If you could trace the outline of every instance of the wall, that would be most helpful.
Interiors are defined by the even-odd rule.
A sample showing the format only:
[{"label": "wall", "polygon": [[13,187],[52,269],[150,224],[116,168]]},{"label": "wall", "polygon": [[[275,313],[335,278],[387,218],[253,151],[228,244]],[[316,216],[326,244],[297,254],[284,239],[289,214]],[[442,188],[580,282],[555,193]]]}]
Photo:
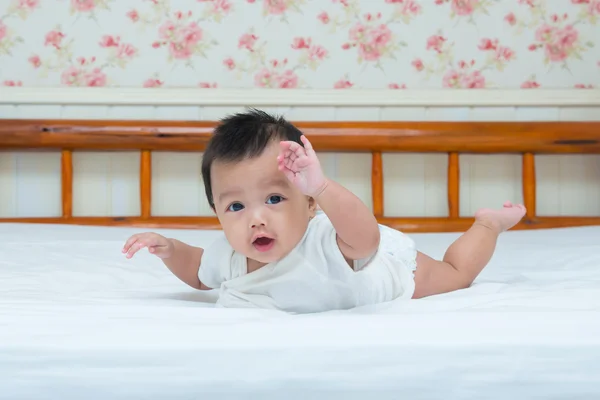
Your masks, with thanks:
[{"label": "wall", "polygon": [[600,84],[600,2],[596,0],[522,0],[518,1],[494,0],[213,0],[185,1],[177,0],[127,1],[105,0],[5,0],[0,7],[0,83],[40,87],[73,86],[152,87],[236,88],[339,89],[540,88],[591,88]]},{"label": "wall", "polygon": [[[449,120],[554,121],[600,120],[600,19],[600,1],[496,0],[440,0],[421,2],[410,0],[201,0],[197,1],[165,0],[130,2],[111,0],[7,0],[0,5],[0,86],[0,118],[186,119],[214,120],[247,104],[282,113],[293,120],[397,120],[442,121]],[[75,213],[89,215],[127,215],[138,213],[138,154],[85,154],[75,155]],[[0,216],[59,215],[60,206],[58,153],[0,153]],[[446,164],[444,155],[385,155],[386,210],[389,215],[446,215]],[[598,156],[537,157],[539,214],[600,215],[600,161]],[[503,199],[520,200],[520,162],[516,156],[462,156],[461,161],[461,214],[470,216],[478,207],[499,205]],[[199,157],[192,155],[156,154],[153,159],[154,214],[210,214],[203,197],[199,173]],[[369,205],[369,155],[326,154],[321,156],[327,173],[355,191]]]}]

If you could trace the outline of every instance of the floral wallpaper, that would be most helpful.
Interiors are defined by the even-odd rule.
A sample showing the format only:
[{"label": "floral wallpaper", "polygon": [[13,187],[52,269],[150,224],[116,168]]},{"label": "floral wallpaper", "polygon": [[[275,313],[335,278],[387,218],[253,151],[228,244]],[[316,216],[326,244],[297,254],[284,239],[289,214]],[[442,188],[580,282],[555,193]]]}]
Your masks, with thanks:
[{"label": "floral wallpaper", "polygon": [[596,88],[600,86],[600,0],[152,0],[0,0],[0,84],[7,86],[70,86],[234,88],[341,89],[538,88]]}]

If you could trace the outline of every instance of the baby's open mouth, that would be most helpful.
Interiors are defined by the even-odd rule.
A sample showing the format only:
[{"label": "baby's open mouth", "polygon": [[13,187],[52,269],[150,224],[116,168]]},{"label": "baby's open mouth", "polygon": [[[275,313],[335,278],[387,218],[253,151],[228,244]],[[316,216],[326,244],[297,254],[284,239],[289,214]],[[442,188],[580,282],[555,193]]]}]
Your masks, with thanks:
[{"label": "baby's open mouth", "polygon": [[271,249],[274,243],[274,239],[267,237],[259,237],[254,240],[253,245],[257,250],[263,252],[267,251]]}]

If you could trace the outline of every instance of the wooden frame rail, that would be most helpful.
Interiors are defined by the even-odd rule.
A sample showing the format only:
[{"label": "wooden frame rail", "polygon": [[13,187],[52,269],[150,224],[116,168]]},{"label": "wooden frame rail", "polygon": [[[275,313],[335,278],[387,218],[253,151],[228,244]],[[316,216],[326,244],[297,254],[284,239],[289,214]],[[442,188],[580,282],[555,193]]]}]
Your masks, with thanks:
[{"label": "wooden frame rail", "polygon": [[[536,216],[536,193],[535,154],[600,154],[600,122],[333,122],[301,122],[296,125],[307,134],[317,151],[349,152],[370,152],[372,156],[372,187],[373,211],[379,222],[407,232],[441,232],[462,231],[468,228],[473,220],[459,215],[460,193],[460,179],[459,158],[461,153],[522,153],[522,191],[528,215],[513,229],[530,229],[600,225],[600,217]],[[66,224],[142,226],[150,228],[186,228],[219,229],[220,225],[215,217],[161,217],[151,215],[152,151],[204,151],[215,122],[156,121],[0,120],[0,150],[33,149],[62,151],[62,216],[45,218],[1,218],[0,222],[52,223]],[[73,173],[72,152],[86,150],[124,151],[137,150],[141,151],[140,180],[141,214],[135,217],[73,217]],[[385,215],[383,164],[382,156],[383,152],[432,152],[448,154],[448,217],[423,218],[390,217]]]}]

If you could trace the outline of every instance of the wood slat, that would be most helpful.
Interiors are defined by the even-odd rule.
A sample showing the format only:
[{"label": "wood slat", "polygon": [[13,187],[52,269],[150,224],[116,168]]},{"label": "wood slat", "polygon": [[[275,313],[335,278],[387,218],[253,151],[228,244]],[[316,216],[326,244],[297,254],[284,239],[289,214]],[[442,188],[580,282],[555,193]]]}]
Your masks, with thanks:
[{"label": "wood slat", "polygon": [[[507,152],[560,153],[600,153],[600,121],[587,122],[298,122],[297,126],[308,136],[316,151],[385,152],[389,151],[422,152],[499,153]],[[61,148],[107,150],[136,150],[203,151],[217,122],[182,121],[48,120],[3,120],[0,126],[0,148],[36,148],[40,149]]]},{"label": "wood slat", "polygon": [[459,153],[453,152],[448,154],[447,189],[449,217],[454,219],[459,218],[460,196],[460,181],[459,158]]},{"label": "wood slat", "polygon": [[[208,230],[221,229],[218,219],[214,217],[191,217],[187,216],[175,217],[160,217],[152,216],[146,219],[141,217],[76,217],[65,219],[59,217],[39,218],[0,218],[0,223],[29,223],[62,224],[97,226],[127,226],[156,229],[160,228],[171,229],[204,229]],[[387,218],[378,218],[379,223],[410,233],[439,232],[463,232],[469,228],[475,220],[471,218],[462,218],[456,219],[423,217],[423,218]],[[544,229],[600,225],[600,217],[566,217],[538,217],[530,221],[523,221],[516,225],[512,230]]]},{"label": "wood slat", "polygon": [[[372,186],[374,211],[380,222],[407,232],[453,232],[466,230],[473,220],[459,217],[459,153],[523,153],[523,197],[529,213],[515,229],[532,229],[592,225],[600,225],[600,218],[580,217],[535,217],[535,166],[533,153],[600,153],[600,121],[590,122],[339,122],[301,122],[296,125],[307,134],[317,151],[358,152],[373,152]],[[216,122],[160,121],[18,120],[2,120],[0,127],[0,150],[25,149],[45,150],[64,149],[62,158],[63,206],[62,218],[4,218],[0,222],[27,222],[102,225],[143,226],[157,228],[180,227],[184,228],[217,229],[221,227],[215,217],[152,217],[151,212],[151,151],[204,151]],[[141,151],[140,180],[141,213],[139,217],[127,218],[92,218],[72,217],[72,151],[78,149],[106,150],[110,151],[136,149]],[[448,194],[449,218],[384,218],[384,190],[381,152],[449,152],[448,177]]]},{"label": "wood slat", "polygon": [[524,204],[527,209],[526,216],[528,220],[534,219],[536,215],[536,183],[535,160],[535,155],[532,153],[525,153],[522,158],[522,185]]},{"label": "wood slat", "polygon": [[61,181],[62,203],[62,218],[68,219],[72,217],[73,203],[73,173],[72,150],[63,149],[61,153]]},{"label": "wood slat", "polygon": [[145,220],[151,218],[151,194],[152,174],[151,167],[152,159],[150,150],[142,150],[140,160],[140,191],[141,213],[141,217]]},{"label": "wood slat", "polygon": [[383,167],[382,152],[372,152],[372,165],[371,180],[372,190],[373,212],[375,217],[379,218],[383,217],[384,213],[384,188]]}]

